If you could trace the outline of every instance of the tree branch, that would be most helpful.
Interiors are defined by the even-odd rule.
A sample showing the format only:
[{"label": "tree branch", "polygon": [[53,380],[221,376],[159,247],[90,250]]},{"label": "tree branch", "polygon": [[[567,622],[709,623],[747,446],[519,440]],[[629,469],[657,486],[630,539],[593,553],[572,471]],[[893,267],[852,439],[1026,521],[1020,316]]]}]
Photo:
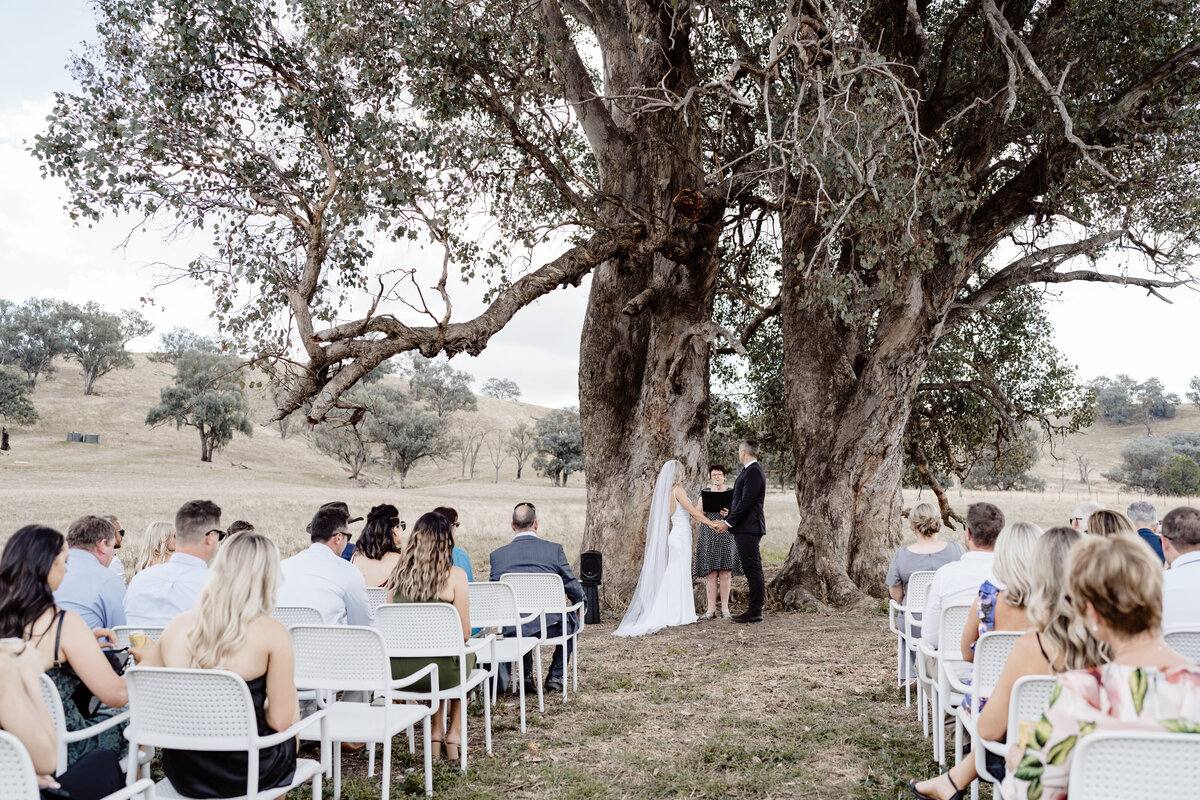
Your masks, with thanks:
[{"label": "tree branch", "polygon": [[614,138],[620,136],[620,132],[600,97],[571,37],[557,0],[540,0],[537,7],[538,16],[547,34],[547,43],[554,58],[554,70],[558,73],[564,84],[568,101],[577,115],[594,153],[599,158],[601,154],[607,151]]}]

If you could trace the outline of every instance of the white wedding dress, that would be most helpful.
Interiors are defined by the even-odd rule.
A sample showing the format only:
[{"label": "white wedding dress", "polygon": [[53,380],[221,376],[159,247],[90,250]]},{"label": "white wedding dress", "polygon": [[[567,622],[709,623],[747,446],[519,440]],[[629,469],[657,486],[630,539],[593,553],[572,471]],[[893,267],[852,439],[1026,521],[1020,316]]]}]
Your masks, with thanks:
[{"label": "white wedding dress", "polygon": [[677,462],[672,461],[664,465],[657,481],[647,528],[647,540],[642,571],[629,608],[615,634],[619,636],[639,636],[655,632],[665,627],[691,624],[698,620],[695,610],[691,574],[692,534],[690,516],[685,508],[677,502],[675,511],[670,514],[671,494]]}]

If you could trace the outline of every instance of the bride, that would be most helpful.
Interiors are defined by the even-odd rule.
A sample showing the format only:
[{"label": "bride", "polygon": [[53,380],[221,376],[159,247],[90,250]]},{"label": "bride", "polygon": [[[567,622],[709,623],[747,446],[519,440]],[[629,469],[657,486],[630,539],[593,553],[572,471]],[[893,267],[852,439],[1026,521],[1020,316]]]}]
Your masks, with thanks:
[{"label": "bride", "polygon": [[662,467],[656,482],[647,525],[644,561],[637,586],[627,612],[614,635],[623,636],[638,636],[652,633],[664,627],[690,624],[696,622],[691,570],[692,532],[689,517],[707,523],[707,518],[691,504],[682,486],[683,470],[679,462],[671,460]]}]

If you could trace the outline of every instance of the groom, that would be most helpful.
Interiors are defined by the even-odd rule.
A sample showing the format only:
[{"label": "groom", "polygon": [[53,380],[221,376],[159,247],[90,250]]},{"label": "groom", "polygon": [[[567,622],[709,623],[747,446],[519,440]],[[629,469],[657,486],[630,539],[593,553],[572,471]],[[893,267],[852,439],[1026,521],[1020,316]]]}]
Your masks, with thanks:
[{"label": "groom", "polygon": [[744,440],[739,444],[738,458],[743,467],[733,487],[732,507],[725,519],[709,523],[716,530],[727,530],[732,534],[749,586],[748,609],[742,614],[731,617],[734,623],[754,623],[762,621],[762,609],[764,597],[764,581],[759,546],[761,537],[766,533],[764,509],[765,485],[764,473],[757,460],[759,450],[758,443],[753,440]]}]

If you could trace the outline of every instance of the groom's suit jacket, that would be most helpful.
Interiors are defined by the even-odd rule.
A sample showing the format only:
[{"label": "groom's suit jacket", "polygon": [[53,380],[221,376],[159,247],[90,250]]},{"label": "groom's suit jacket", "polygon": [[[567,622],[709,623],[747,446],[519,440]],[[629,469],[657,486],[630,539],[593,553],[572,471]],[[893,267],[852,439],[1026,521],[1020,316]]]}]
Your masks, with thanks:
[{"label": "groom's suit jacket", "polygon": [[733,489],[733,497],[730,512],[726,518],[731,534],[755,535],[762,536],[766,534],[764,506],[765,490],[765,477],[759,462],[755,461],[742,470],[735,482]]}]

